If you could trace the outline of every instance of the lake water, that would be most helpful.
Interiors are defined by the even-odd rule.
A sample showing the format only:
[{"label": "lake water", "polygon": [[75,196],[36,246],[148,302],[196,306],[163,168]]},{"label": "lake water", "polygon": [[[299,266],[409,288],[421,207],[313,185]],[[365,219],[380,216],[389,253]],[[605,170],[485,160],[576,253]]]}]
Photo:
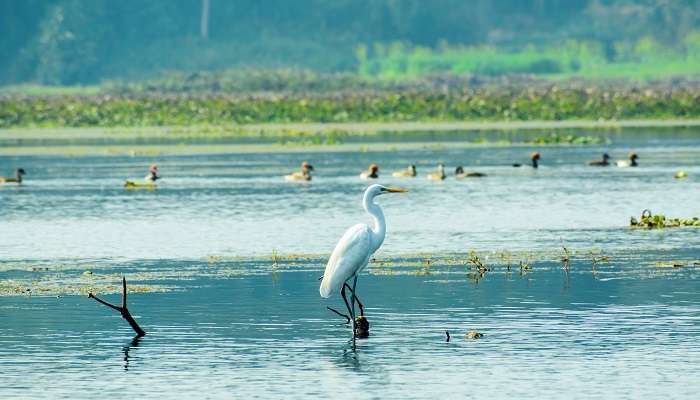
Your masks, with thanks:
[{"label": "lake water", "polygon": [[[397,139],[384,135],[371,143],[324,153],[317,148],[205,155],[117,156],[0,156],[0,170],[5,175],[18,166],[27,170],[26,185],[0,188],[0,398],[212,397],[458,398],[695,398],[700,388],[700,229],[629,230],[629,218],[648,208],[671,217],[700,217],[700,129],[585,133],[610,137],[611,144],[590,146],[462,145],[467,134],[413,136],[414,145],[378,146]],[[348,226],[367,220],[359,202],[366,183],[357,176],[372,161],[380,165],[380,183],[408,188],[410,193],[379,198],[388,220],[387,239],[357,286],[371,325],[371,336],[351,349],[349,328],[325,306],[342,307],[338,296],[325,301],[318,296],[318,282],[328,254]],[[117,313],[83,296],[90,289],[115,302],[122,274],[137,293],[130,294],[129,307],[148,335],[138,340]],[[456,164],[489,175],[480,179],[429,181],[424,175],[442,161],[451,176]],[[164,178],[156,191],[126,191],[120,187],[125,178],[140,179],[153,161]],[[640,154],[640,168],[593,168],[585,164],[607,151],[617,161],[632,151]],[[305,160],[316,166],[311,183],[287,183],[281,178]],[[536,150],[542,154],[540,169],[510,167]],[[391,178],[390,172],[416,163],[419,178]],[[472,250],[492,269],[482,275],[467,261]],[[571,252],[569,271],[562,267],[563,246]],[[464,338],[471,329],[485,334],[481,340]],[[687,180],[672,179],[678,170],[688,171]]]}]

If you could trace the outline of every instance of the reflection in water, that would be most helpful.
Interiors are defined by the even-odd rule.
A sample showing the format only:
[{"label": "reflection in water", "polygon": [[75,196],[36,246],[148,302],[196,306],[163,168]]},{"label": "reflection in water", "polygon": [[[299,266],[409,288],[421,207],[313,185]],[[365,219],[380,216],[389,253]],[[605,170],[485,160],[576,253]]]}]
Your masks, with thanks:
[{"label": "reflection in water", "polygon": [[129,353],[132,348],[134,348],[138,347],[140,342],[142,338],[142,336],[136,335],[130,342],[128,345],[123,347],[124,359],[123,357],[124,365],[124,370],[127,371],[129,370],[129,362],[132,357],[130,357]]}]

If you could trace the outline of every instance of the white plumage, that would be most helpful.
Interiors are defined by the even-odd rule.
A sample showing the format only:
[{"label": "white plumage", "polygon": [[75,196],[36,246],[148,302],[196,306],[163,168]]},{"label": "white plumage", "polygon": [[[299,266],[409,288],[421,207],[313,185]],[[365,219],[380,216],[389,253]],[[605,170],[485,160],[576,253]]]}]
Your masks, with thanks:
[{"label": "white plumage", "polygon": [[[352,308],[348,305],[343,289],[346,282],[360,273],[367,265],[370,258],[383,243],[386,231],[386,225],[384,215],[380,207],[374,201],[374,197],[385,194],[405,192],[405,189],[389,188],[374,183],[365,190],[363,198],[363,206],[373,221],[373,225],[361,224],[354,225],[347,230],[335,247],[327,263],[319,290],[321,297],[326,298],[339,291],[343,294],[346,305],[354,324],[354,300]],[[352,291],[356,290],[353,283]]]},{"label": "white plumage", "polygon": [[371,228],[365,224],[358,224],[348,229],[337,244],[330,257],[325,270],[323,279],[320,288],[320,295],[325,298],[329,297],[340,290],[345,282],[358,273],[367,265],[371,255],[368,251],[371,244]]}]

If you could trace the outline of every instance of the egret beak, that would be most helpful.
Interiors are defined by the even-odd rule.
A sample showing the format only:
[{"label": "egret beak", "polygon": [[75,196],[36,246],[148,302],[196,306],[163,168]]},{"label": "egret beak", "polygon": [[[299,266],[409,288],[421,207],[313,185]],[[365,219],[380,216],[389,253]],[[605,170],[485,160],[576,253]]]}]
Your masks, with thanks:
[{"label": "egret beak", "polygon": [[387,187],[386,192],[393,193],[403,193],[408,192],[408,190],[401,188],[388,188]]}]

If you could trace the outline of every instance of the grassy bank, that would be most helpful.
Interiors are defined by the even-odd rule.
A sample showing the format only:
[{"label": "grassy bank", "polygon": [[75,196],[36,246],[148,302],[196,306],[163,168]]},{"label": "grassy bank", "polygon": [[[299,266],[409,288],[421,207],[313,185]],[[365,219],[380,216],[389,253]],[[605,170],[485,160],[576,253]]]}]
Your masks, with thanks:
[{"label": "grassy bank", "polygon": [[0,155],[63,155],[72,156],[105,155],[153,156],[171,154],[206,154],[260,152],[285,152],[384,151],[485,146],[580,146],[610,144],[620,133],[648,134],[652,129],[656,135],[683,130],[692,136],[700,125],[700,119],[691,120],[555,121],[473,122],[332,123],[315,123],[154,127],[20,128],[0,129]]}]

